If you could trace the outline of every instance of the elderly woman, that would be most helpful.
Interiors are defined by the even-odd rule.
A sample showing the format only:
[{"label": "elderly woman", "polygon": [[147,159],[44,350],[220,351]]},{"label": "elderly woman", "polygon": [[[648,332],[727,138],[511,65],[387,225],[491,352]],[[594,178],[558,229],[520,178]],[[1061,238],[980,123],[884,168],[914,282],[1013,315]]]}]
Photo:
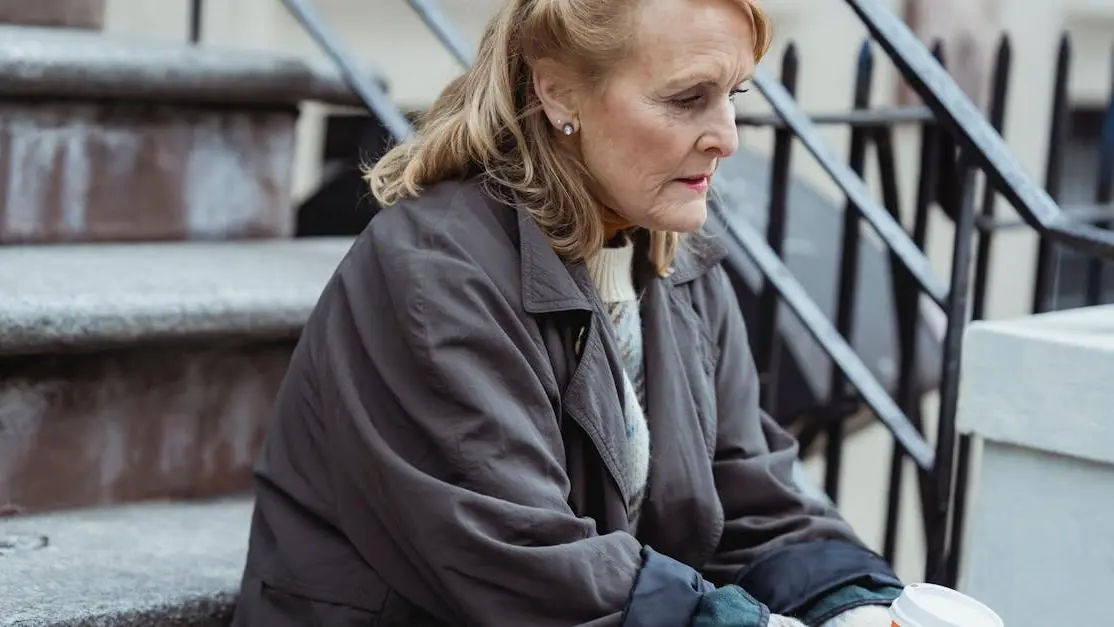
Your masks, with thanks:
[{"label": "elderly woman", "polygon": [[387,207],[361,235],[327,287],[296,349],[257,470],[256,509],[236,625],[267,627],[294,625],[711,626],[835,625],[888,627],[886,607],[901,585],[884,561],[861,544],[832,508],[803,496],[790,478],[797,445],[758,409],[757,377],[744,326],[714,239],[697,233],[705,222],[709,185],[718,164],[738,148],[733,102],[768,45],[769,24],[753,0],[509,0],[482,38],[476,65],[443,93],[422,121],[416,139],[392,150],[368,174],[372,192]]}]

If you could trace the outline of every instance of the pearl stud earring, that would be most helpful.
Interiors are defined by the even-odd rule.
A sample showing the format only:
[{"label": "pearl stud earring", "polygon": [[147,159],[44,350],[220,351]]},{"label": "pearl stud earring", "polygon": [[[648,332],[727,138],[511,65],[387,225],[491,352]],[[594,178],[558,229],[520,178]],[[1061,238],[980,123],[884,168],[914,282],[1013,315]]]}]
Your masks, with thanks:
[{"label": "pearl stud earring", "polygon": [[573,135],[576,129],[573,123],[569,122],[563,122],[559,120],[556,125],[560,128],[564,135],[569,136]]}]

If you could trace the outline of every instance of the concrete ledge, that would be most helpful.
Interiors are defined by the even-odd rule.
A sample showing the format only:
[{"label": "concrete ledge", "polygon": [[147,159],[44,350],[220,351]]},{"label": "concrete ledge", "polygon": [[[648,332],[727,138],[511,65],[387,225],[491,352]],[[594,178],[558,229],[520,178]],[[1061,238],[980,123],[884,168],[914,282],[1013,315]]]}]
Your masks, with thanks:
[{"label": "concrete ledge", "polygon": [[260,339],[294,338],[312,310],[322,289],[353,242],[350,237],[246,242],[31,246],[0,247],[0,355],[27,355],[132,345],[137,343],[229,337]]},{"label": "concrete ledge", "polygon": [[963,432],[973,432],[988,440],[1106,464],[1114,464],[1114,410],[1111,406],[1111,385],[1114,380],[1114,305],[1056,312],[1012,320],[973,323],[965,335],[957,427]]},{"label": "concrete ledge", "polygon": [[1110,624],[1108,611],[1102,602],[1114,583],[1114,550],[1110,522],[1114,517],[1114,370],[1114,307],[1106,306],[1056,312],[1014,320],[973,324],[965,337],[957,425],[973,435],[962,580],[966,591],[995,609],[1007,625],[1020,627],[1039,624],[1076,625]]},{"label": "concrete ledge", "polygon": [[245,498],[205,503],[157,503],[43,516],[0,520],[0,626],[43,627],[94,625],[105,627],[135,627],[155,624],[212,627],[227,625],[232,615],[246,554],[251,512],[251,500]]},{"label": "concrete ledge", "polygon": [[[336,70],[326,65],[310,65],[298,58],[238,50],[110,36],[95,32],[0,25],[0,93],[3,97],[74,98],[169,102],[177,104],[208,104],[254,106],[291,106],[308,99],[332,104],[357,106],[361,103]],[[369,73],[385,88],[384,78],[373,72]]]}]

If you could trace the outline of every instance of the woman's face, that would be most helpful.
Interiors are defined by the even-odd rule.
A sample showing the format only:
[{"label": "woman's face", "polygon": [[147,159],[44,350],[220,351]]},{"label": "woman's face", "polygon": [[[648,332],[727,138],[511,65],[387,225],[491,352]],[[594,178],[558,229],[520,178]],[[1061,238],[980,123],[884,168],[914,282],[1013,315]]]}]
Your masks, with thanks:
[{"label": "woman's face", "polygon": [[736,0],[644,0],[636,18],[634,53],[612,70],[602,84],[572,95],[578,132],[565,140],[579,154],[594,179],[596,196],[605,206],[638,225],[658,230],[689,232],[700,228],[706,222],[708,185],[719,160],[733,154],[739,145],[732,97],[753,72],[756,63],[750,20]]}]

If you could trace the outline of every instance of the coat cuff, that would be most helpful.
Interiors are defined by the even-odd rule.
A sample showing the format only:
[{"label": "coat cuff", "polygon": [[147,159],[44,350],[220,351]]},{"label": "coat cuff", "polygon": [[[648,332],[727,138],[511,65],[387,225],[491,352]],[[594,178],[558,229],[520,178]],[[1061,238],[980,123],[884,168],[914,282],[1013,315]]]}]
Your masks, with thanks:
[{"label": "coat cuff", "polygon": [[749,592],[757,599],[769,607],[770,612],[787,615],[797,615],[826,595],[844,586],[859,585],[869,589],[891,586],[900,588],[902,584],[884,559],[870,550],[845,540],[821,540],[783,546],[763,554],[756,561],[740,570],[734,582]]},{"label": "coat cuff", "polygon": [[659,553],[645,546],[642,551],[643,563],[635,581],[622,623],[622,627],[688,627],[702,597],[714,590],[714,586],[708,582],[694,569],[678,561]]},{"label": "coat cuff", "polygon": [[770,610],[738,586],[725,586],[705,595],[700,601],[691,621],[691,627],[767,627],[771,619]]},{"label": "coat cuff", "polygon": [[[837,620],[847,613],[868,605],[888,606],[901,595],[903,588],[896,586],[885,585],[874,587],[855,585],[847,585],[823,596],[799,616],[800,620],[811,627],[818,626],[827,627],[831,624],[842,624]],[[853,627],[853,622],[848,625]]]}]

